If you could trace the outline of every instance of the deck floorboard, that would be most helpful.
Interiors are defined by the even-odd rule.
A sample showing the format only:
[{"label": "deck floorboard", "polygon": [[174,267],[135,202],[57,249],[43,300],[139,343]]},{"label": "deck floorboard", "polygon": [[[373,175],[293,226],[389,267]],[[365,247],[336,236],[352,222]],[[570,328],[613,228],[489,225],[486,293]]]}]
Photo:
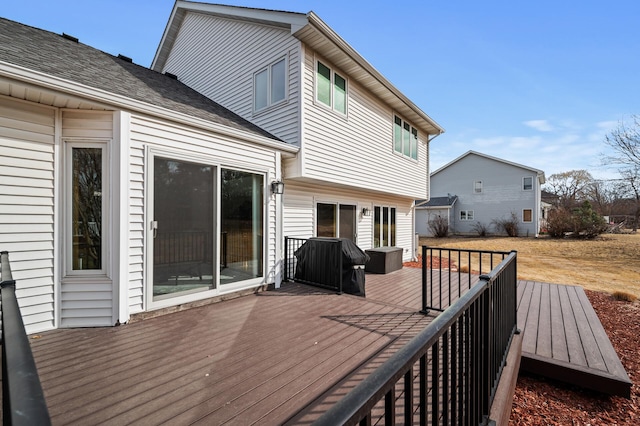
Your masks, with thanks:
[{"label": "deck floorboard", "polygon": [[[107,328],[53,330],[32,337],[31,342],[38,369],[54,424],[207,424],[228,422],[240,424],[308,424],[431,322],[438,312],[421,315],[421,274],[420,269],[405,268],[386,275],[366,274],[366,298],[337,294],[298,283],[284,283],[282,288]],[[518,285],[518,322],[524,330],[523,359],[531,354],[530,368],[540,367],[539,373],[567,374],[565,368],[578,366],[579,376],[593,381],[592,375],[605,370],[607,380],[612,383],[625,372],[581,288],[521,281]],[[468,286],[468,276],[443,271],[436,274],[452,280],[454,291],[433,292],[434,300],[455,300]]]}]

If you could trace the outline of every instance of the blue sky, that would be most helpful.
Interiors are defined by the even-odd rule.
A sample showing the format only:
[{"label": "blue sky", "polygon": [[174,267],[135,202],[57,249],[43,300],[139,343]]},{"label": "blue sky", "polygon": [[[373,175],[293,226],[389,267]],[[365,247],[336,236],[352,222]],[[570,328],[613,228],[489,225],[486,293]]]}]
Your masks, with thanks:
[{"label": "blue sky", "polygon": [[[219,0],[215,3],[301,12],[313,11],[424,111],[447,130],[430,145],[432,171],[471,149],[545,171],[546,175],[577,169],[587,169],[597,178],[615,177],[615,173],[600,166],[600,158],[605,149],[604,136],[631,114],[640,113],[640,0],[594,1],[519,1],[425,0],[408,1],[260,0],[227,1]],[[79,38],[82,42],[112,54],[124,54],[145,67],[150,65],[174,4],[173,0],[5,0],[0,3],[0,16],[58,33],[64,32]]]}]

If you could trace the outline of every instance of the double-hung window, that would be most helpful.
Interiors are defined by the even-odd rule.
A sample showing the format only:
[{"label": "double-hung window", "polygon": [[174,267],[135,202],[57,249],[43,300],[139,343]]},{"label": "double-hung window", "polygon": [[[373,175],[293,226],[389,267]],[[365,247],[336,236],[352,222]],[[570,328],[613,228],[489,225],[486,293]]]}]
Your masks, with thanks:
[{"label": "double-hung window", "polygon": [[523,177],[523,190],[525,191],[529,191],[533,189],[533,177],[529,177]]},{"label": "double-hung window", "polygon": [[321,62],[317,60],[316,75],[316,100],[320,103],[325,105],[342,114],[347,114],[347,83],[346,79]]},{"label": "double-hung window", "polygon": [[283,58],[256,72],[254,75],[254,111],[259,111],[270,106],[278,103],[286,99],[286,60]]},{"label": "double-hung window", "polygon": [[418,134],[417,129],[413,127],[398,116],[394,116],[394,129],[393,133],[394,143],[394,151],[407,157],[417,160],[417,150]]},{"label": "double-hung window", "polygon": [[474,181],[474,193],[482,193],[483,184],[481,180],[477,180],[479,181]]}]

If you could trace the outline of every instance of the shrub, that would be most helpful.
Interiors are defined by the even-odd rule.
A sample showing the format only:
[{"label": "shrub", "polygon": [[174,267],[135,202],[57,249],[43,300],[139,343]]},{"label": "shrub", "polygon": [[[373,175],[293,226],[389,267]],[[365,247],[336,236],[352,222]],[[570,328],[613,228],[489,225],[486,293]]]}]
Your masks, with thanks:
[{"label": "shrub", "polygon": [[563,208],[557,208],[550,211],[548,216],[546,229],[549,235],[554,238],[563,238],[565,235],[573,230],[573,221],[571,212]]},{"label": "shrub", "polygon": [[615,291],[612,295],[614,299],[620,301],[633,302],[636,300],[636,296],[632,294],[626,292],[620,291]]},{"label": "shrub", "polygon": [[584,201],[580,208],[576,209],[573,214],[574,222],[574,232],[579,236],[586,238],[593,238],[607,231],[607,226],[603,217],[596,212],[588,201]]},{"label": "shrub", "polygon": [[440,238],[447,237],[449,229],[448,222],[446,219],[440,216],[438,216],[433,219],[428,221],[428,226],[435,238]]},{"label": "shrub", "polygon": [[505,233],[510,237],[518,237],[518,225],[519,221],[517,216],[513,211],[508,219],[495,219],[491,222],[496,228],[500,232],[501,231]]},{"label": "shrub", "polygon": [[478,233],[479,237],[485,237],[488,233],[488,226],[481,222],[476,222],[473,227],[473,230]]}]

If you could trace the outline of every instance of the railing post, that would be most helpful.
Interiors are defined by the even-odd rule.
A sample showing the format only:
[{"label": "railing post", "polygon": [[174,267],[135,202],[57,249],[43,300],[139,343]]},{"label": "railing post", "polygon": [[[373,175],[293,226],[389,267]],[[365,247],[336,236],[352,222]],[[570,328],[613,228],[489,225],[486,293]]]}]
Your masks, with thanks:
[{"label": "railing post", "polygon": [[51,423],[42,388],[27,336],[15,293],[16,283],[13,279],[9,262],[8,252],[4,251],[0,253],[1,271],[0,283],[2,316],[2,366],[3,420],[5,424],[16,425],[50,425]]},{"label": "railing post", "polygon": [[284,239],[284,257],[283,261],[284,275],[284,281],[289,281],[289,273],[288,262],[289,254],[288,245],[289,241],[287,236],[285,236]]}]

